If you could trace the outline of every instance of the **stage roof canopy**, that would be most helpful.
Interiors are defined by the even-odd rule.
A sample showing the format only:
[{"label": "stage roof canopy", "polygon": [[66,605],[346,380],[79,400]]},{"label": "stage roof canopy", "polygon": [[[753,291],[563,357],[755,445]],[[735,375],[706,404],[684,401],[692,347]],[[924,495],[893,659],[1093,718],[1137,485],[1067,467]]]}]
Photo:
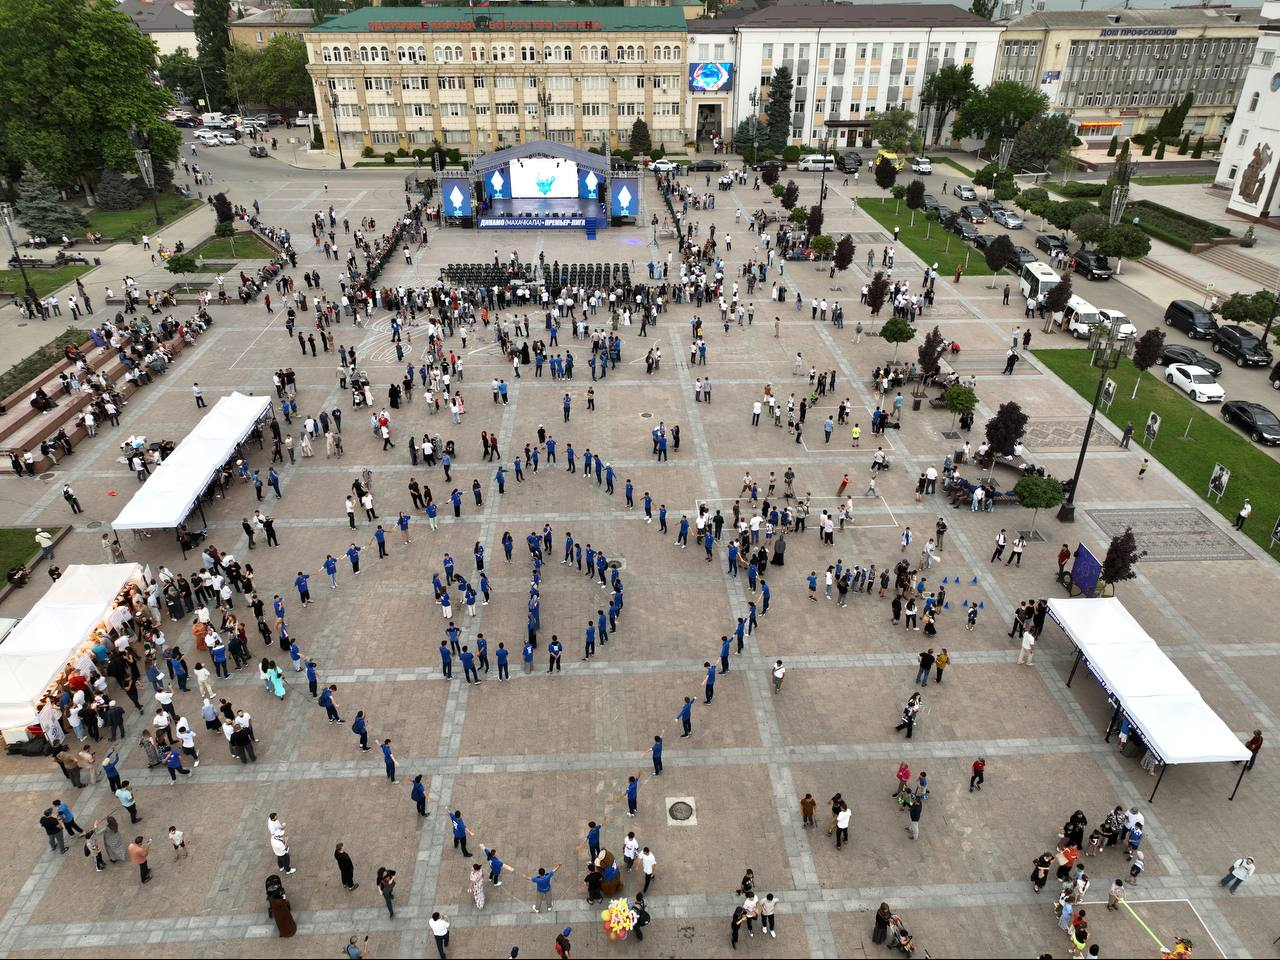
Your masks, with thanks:
[{"label": "stage roof canopy", "polygon": [[480,156],[473,161],[470,173],[479,175],[504,166],[513,160],[542,156],[565,159],[575,162],[578,166],[604,174],[609,173],[609,163],[603,155],[597,154],[568,145],[548,140],[534,140]]}]

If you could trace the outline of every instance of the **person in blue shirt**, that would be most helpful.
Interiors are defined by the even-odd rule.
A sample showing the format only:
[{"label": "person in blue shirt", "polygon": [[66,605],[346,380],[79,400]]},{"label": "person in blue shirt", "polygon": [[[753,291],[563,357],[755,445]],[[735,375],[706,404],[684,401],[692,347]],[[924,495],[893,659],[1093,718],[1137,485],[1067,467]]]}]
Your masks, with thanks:
[{"label": "person in blue shirt", "polygon": [[737,576],[739,550],[736,542],[730,541],[726,551],[727,561],[727,569],[730,576],[736,578]]},{"label": "person in blue shirt", "polygon": [[562,645],[558,640],[557,635],[553,634],[551,642],[548,646],[549,662],[548,673],[556,672],[560,672],[561,666]]},{"label": "person in blue shirt", "polygon": [[429,817],[429,813],[426,809],[426,805],[428,797],[426,790],[423,784],[423,774],[418,774],[413,777],[411,792],[411,798],[414,802],[418,813],[420,817]]},{"label": "person in blue shirt", "polygon": [[606,481],[606,492],[611,495],[614,493],[613,481],[615,476],[615,473],[611,465],[606,465],[604,473]]},{"label": "person in blue shirt", "polygon": [[704,534],[703,541],[705,552],[705,560],[709,563],[713,562],[713,548],[715,540],[710,524],[709,523]]},{"label": "person in blue shirt", "polygon": [[523,468],[521,459],[518,455],[513,461],[513,470],[517,483],[523,483]]},{"label": "person in blue shirt", "polygon": [[594,474],[597,481],[598,486],[603,483],[603,470],[604,464],[602,459],[597,452],[593,457]]},{"label": "person in blue shirt", "polygon": [[771,592],[767,582],[764,577],[760,577],[760,586],[762,601],[759,613],[761,617],[767,614],[770,602]]},{"label": "person in blue shirt", "polygon": [[737,644],[737,653],[742,654],[744,647],[744,637],[746,626],[746,622],[745,618],[739,617],[735,628],[735,632]]},{"label": "person in blue shirt", "polygon": [[277,499],[282,498],[279,484],[280,480],[279,476],[274,467],[270,467],[267,480],[272,489]]},{"label": "person in blue shirt", "polygon": [[443,453],[440,460],[440,463],[445,476],[446,482],[451,481],[451,477],[450,473],[452,464],[452,460],[448,453]]},{"label": "person in blue shirt", "polygon": [[730,637],[726,635],[722,637],[722,642],[720,652],[720,670],[721,674],[729,672],[729,659],[732,646],[732,642]]},{"label": "person in blue shirt", "polygon": [[809,594],[808,599],[813,602],[817,602],[816,592],[817,586],[817,578],[816,571],[812,571],[806,578]]},{"label": "person in blue shirt", "polygon": [[596,558],[596,566],[600,584],[602,589],[606,589],[606,571],[608,568],[608,561],[603,551],[598,551]]},{"label": "person in blue shirt", "polygon": [[563,402],[563,416],[566,423],[570,422],[571,408],[571,395],[565,392]]},{"label": "person in blue shirt", "polygon": [[314,660],[308,660],[306,664],[305,671],[310,694],[313,698],[317,698],[318,677]]},{"label": "person in blue shirt", "polygon": [[562,560],[562,564],[568,564],[572,562],[574,544],[574,540],[570,531],[566,531],[565,538],[565,544],[564,555]]},{"label": "person in blue shirt", "polygon": [[[660,504],[658,516],[660,527],[660,533],[664,535],[668,533],[667,520],[667,509],[665,504]],[[648,504],[646,504],[646,513],[648,513]],[[648,500],[648,493],[646,493],[646,500]]]},{"label": "person in blue shirt", "polygon": [[104,758],[102,764],[103,770],[107,778],[109,789],[113,792],[120,788],[121,780],[117,766],[120,759],[119,751],[111,750]]},{"label": "person in blue shirt", "polygon": [[651,755],[655,777],[662,775],[663,766],[662,759],[663,741],[661,735],[655,735],[653,744],[650,747]]},{"label": "person in blue shirt", "polygon": [[455,518],[459,518],[461,514],[462,496],[461,492],[456,487],[451,491],[450,500],[453,507]]},{"label": "person in blue shirt", "polygon": [[478,675],[475,665],[475,656],[469,650],[468,646],[463,645],[459,654],[459,658],[464,668],[464,676],[468,685],[481,682]]},{"label": "person in blue shirt", "polygon": [[714,689],[717,671],[715,666],[709,661],[704,661],[704,668],[708,671],[704,681],[705,693],[705,704],[711,704],[714,696]]},{"label": "person in blue shirt", "polygon": [[360,574],[360,549],[353,542],[346,551],[346,555],[350,562],[352,568],[353,574]]},{"label": "person in blue shirt", "polygon": [[388,555],[385,546],[385,532],[380,523],[376,528],[374,534],[374,539],[377,544],[380,558],[386,558]]},{"label": "person in blue shirt", "polygon": [[496,849],[483,848],[483,852],[488,864],[490,871],[489,880],[496,887],[502,885],[501,876],[504,869],[516,872],[514,868],[504,863],[497,855]]},{"label": "person in blue shirt", "polygon": [[548,437],[545,444],[547,463],[557,463],[556,456],[557,443],[553,437]]},{"label": "person in blue shirt", "polygon": [[540,453],[537,447],[534,447],[531,453],[531,462],[534,474],[538,473]]},{"label": "person in blue shirt", "polygon": [[410,522],[410,516],[402,511],[398,514],[397,522],[397,526],[401,534],[402,542],[407,545],[413,542],[408,533]]},{"label": "person in blue shirt", "polygon": [[289,654],[292,665],[295,672],[301,672],[303,668],[303,664],[298,644],[295,640],[291,640],[289,648]]},{"label": "person in blue shirt", "polygon": [[331,589],[337,589],[337,581],[336,576],[337,562],[333,556],[327,554],[323,564],[323,571],[329,576]]},{"label": "person in blue shirt", "polygon": [[426,513],[430,527],[433,531],[438,529],[438,508],[434,500],[428,500],[426,507]]},{"label": "person in blue shirt", "polygon": [[387,777],[390,782],[395,783],[396,762],[391,745],[392,741],[386,738],[381,745],[381,750],[384,756],[384,761]]},{"label": "person in blue shirt", "polygon": [[583,661],[590,659],[595,654],[595,626],[591,620],[587,620],[585,632],[585,653]]},{"label": "person in blue shirt", "polygon": [[[646,523],[652,523],[652,498],[649,492],[645,491],[642,499],[644,512],[646,519]],[[628,481],[628,486],[630,486],[630,481]]]},{"label": "person in blue shirt", "polygon": [[505,647],[503,643],[499,642],[498,648],[495,652],[498,670],[498,678],[500,682],[509,680],[509,671],[508,666],[509,652]]},{"label": "person in blue shirt", "polygon": [[664,435],[660,435],[658,439],[657,461],[668,461],[668,438]]},{"label": "person in blue shirt", "polygon": [[552,885],[552,880],[562,865],[558,863],[549,873],[545,868],[539,867],[536,876],[524,876],[534,884],[536,891],[536,901],[532,911],[539,913],[544,906],[549,911],[552,907],[551,895]]},{"label": "person in blue shirt", "polygon": [[535,644],[531,640],[526,642],[522,649],[523,670],[525,674],[531,674],[533,667]]},{"label": "person in blue shirt", "polygon": [[588,543],[586,546],[586,574],[589,578],[594,575],[595,562],[595,549]]},{"label": "person in blue shirt", "polygon": [[566,445],[567,471],[576,475],[575,452],[571,443]]},{"label": "person in blue shirt", "polygon": [[589,821],[586,837],[589,853],[589,861],[594,862],[600,853],[600,838],[601,828],[607,821],[606,817],[599,825],[594,821]]},{"label": "person in blue shirt", "polygon": [[500,495],[505,493],[505,474],[503,465],[500,464],[495,474],[495,479],[498,485],[498,489]]},{"label": "person in blue shirt", "polygon": [[628,816],[635,817],[637,812],[638,786],[638,778],[633,775],[628,777],[628,782],[625,793],[628,807]]},{"label": "person in blue shirt", "polygon": [[691,714],[693,703],[693,699],[686,696],[682,707],[675,718],[681,722],[683,731],[680,737],[685,738],[691,736]]},{"label": "person in blue shirt", "polygon": [[510,531],[504,531],[503,535],[501,539],[501,543],[505,556],[506,562],[511,563],[512,559],[513,545],[514,541]]},{"label": "person in blue shirt", "polygon": [[351,727],[352,731],[359,739],[360,748],[362,752],[369,752],[367,726],[364,711],[358,711]]},{"label": "person in blue shirt", "polygon": [[597,627],[602,644],[609,642],[607,637],[609,631],[606,630],[606,618],[603,610],[597,609]]},{"label": "person in blue shirt", "polygon": [[687,547],[687,544],[690,524],[687,515],[682,515],[677,538],[676,543],[682,547],[682,549]]},{"label": "person in blue shirt", "polygon": [[450,816],[452,827],[453,844],[455,849],[461,848],[461,854],[465,857],[472,856],[467,848],[467,837],[471,832],[465,825],[460,810],[455,810]]},{"label": "person in blue shirt", "polygon": [[325,708],[328,719],[330,723],[343,723],[337,711],[337,705],[333,698],[333,694],[337,689],[336,685],[332,684],[321,692],[318,701],[319,705]]},{"label": "person in blue shirt", "polygon": [[478,633],[476,642],[477,648],[476,652],[478,667],[483,669],[486,675],[490,669],[488,654],[488,642],[482,633]]},{"label": "person in blue shirt", "polygon": [[278,594],[274,596],[273,603],[273,610],[277,618],[282,619],[285,617],[285,606],[281,597]]},{"label": "person in blue shirt", "polygon": [[628,478],[625,483],[624,492],[627,508],[632,510],[634,507],[634,487],[632,481]]}]

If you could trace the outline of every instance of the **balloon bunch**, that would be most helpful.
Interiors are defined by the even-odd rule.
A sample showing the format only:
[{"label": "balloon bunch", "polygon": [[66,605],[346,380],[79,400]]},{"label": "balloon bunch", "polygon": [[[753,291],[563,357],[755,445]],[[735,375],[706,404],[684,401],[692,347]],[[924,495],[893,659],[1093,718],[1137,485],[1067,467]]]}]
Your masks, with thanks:
[{"label": "balloon bunch", "polygon": [[625,898],[612,900],[601,913],[605,931],[611,940],[625,940],[637,922],[638,916]]}]

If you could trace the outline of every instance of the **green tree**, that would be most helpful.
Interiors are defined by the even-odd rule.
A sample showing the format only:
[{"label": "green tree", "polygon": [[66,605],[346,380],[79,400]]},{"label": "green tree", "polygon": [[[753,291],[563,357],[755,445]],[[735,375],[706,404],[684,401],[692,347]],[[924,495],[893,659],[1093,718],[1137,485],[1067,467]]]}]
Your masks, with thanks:
[{"label": "green tree", "polygon": [[817,237],[821,232],[824,220],[824,212],[822,208],[819,204],[814,204],[807,212],[805,221],[807,234],[810,237]]},{"label": "green tree", "polygon": [[633,124],[629,140],[630,149],[636,153],[646,153],[652,149],[651,135],[647,124],[643,118],[637,118]]},{"label": "green tree", "polygon": [[992,470],[994,470],[995,457],[1012,448],[1023,439],[1029,417],[1016,401],[1008,401],[1000,405],[995,415],[985,425],[985,437],[989,444],[993,455]]},{"label": "green tree", "polygon": [[147,136],[157,167],[176,159],[181,137],[177,129],[160,118],[172,99],[151,77],[156,66],[155,45],[109,0],[42,0],[38,3],[0,0],[0,37],[21,38],[22,49],[39,54],[0,56],[0,153],[13,164],[34,163],[57,187],[68,187],[79,181],[89,196],[93,179],[105,164],[118,171],[134,168],[134,147],[128,136],[131,125]]},{"label": "green tree", "polygon": [[[957,110],[951,133],[958,138],[978,138],[993,144],[1003,137],[1013,136],[1024,123],[1042,114],[1048,107],[1048,99],[1046,95],[1015,80],[1000,80],[973,94]],[[1057,155],[1055,149],[1050,155]]]},{"label": "green tree", "polygon": [[96,190],[96,198],[99,208],[105,210],[130,210],[141,202],[141,194],[133,181],[125,178],[107,166],[103,171]]},{"label": "green tree", "polygon": [[61,202],[57,192],[48,179],[31,162],[24,166],[22,179],[18,182],[15,206],[16,218],[31,234],[51,238],[59,238],[64,234],[70,237],[77,236],[88,223],[79,210]]},{"label": "green tree", "polygon": [[1109,228],[1098,243],[1098,251],[1104,255],[1116,259],[1115,273],[1119,274],[1124,258],[1141,258],[1147,256],[1151,248],[1151,239],[1141,228],[1132,224],[1123,223]]},{"label": "green tree", "polygon": [[1251,294],[1233,293],[1218,307],[1222,317],[1231,323],[1265,325],[1276,309],[1277,301],[1274,293],[1266,289],[1260,289]]},{"label": "green tree", "polygon": [[198,66],[197,62],[186,47],[178,47],[173,53],[160,56],[157,62],[157,70],[166,88],[175,92],[180,90],[194,99],[203,96]]},{"label": "green tree", "polygon": [[1056,227],[1063,230],[1069,230],[1077,218],[1096,210],[1093,204],[1086,200],[1080,199],[1071,199],[1052,204],[1046,214],[1046,218]]},{"label": "green tree", "polygon": [[941,334],[939,326],[935,327],[925,335],[917,349],[917,364],[919,373],[918,388],[912,391],[914,396],[922,395],[924,384],[938,375],[941,369],[941,359],[949,343]]},{"label": "green tree", "polygon": [[1050,196],[1046,188],[1038,187],[1033,187],[1024,190],[1020,193],[1015,201],[1015,205],[1028,214],[1043,216],[1044,205],[1050,202]]},{"label": "green tree", "polygon": [[954,428],[956,418],[960,415],[971,413],[976,409],[978,399],[975,391],[971,387],[961,384],[953,384],[946,389],[944,397],[944,408],[953,414],[952,428]]},{"label": "green tree", "polygon": [[[1140,374],[1156,364],[1165,342],[1165,332],[1157,327],[1146,330],[1136,342],[1132,358],[1133,365],[1137,368]],[[1130,400],[1135,400],[1141,378],[1141,374],[1135,380]]]},{"label": "green tree", "polygon": [[887,192],[892,189],[896,181],[898,172],[895,166],[891,162],[886,159],[882,159],[875,165],[874,172],[874,177],[876,182],[879,187]]},{"label": "green tree", "polygon": [[1112,538],[1102,564],[1100,582],[1111,585],[1113,594],[1116,584],[1135,578],[1136,574],[1134,567],[1145,551],[1139,551],[1131,528],[1127,527],[1123,533]]},{"label": "green tree", "polygon": [[234,218],[234,209],[229,199],[224,192],[219,192],[213,196],[213,204],[216,222],[220,223],[231,222]]},{"label": "green tree", "polygon": [[315,110],[312,81],[306,69],[307,61],[306,44],[298,37],[287,34],[276,34],[263,49],[233,48],[226,56],[226,74],[229,87],[242,102],[260,105],[292,109]]},{"label": "green tree", "polygon": [[780,201],[783,207],[789,211],[793,210],[798,202],[799,194],[799,190],[797,184],[793,181],[788,181],[785,187]]},{"label": "green tree", "polygon": [[206,107],[213,111],[226,101],[226,59],[231,46],[228,32],[230,5],[224,0],[194,0],[194,30],[197,41],[197,60],[204,73],[204,81],[213,102]]},{"label": "green tree", "polygon": [[791,125],[793,90],[793,79],[791,71],[786,66],[776,68],[770,82],[769,97],[766,103],[765,110],[767,121],[768,147],[778,154],[787,146]]},{"label": "green tree", "polygon": [[887,298],[891,283],[882,271],[877,271],[868,285],[867,303],[871,317],[877,317]]},{"label": "green tree", "polygon": [[1145,138],[1143,144],[1142,156],[1146,157],[1151,155],[1153,151],[1153,138]]},{"label": "green tree", "polygon": [[1061,481],[1051,476],[1026,475],[1019,479],[1013,490],[1023,508],[1033,508],[1032,534],[1035,533],[1039,509],[1051,509],[1060,505],[1064,498]]},{"label": "green tree", "polygon": [[[751,118],[748,118],[740,122],[734,134],[733,149],[750,163],[754,163],[757,159],[753,153],[753,135]],[[757,119],[754,133],[756,146],[767,145],[769,141],[767,127],[764,119]]]},{"label": "green tree", "polygon": [[1163,139],[1172,139],[1181,135],[1188,115],[1194,103],[1194,93],[1189,90],[1179,103],[1169,108],[1163,113],[1155,131],[1157,137]]},{"label": "green tree", "polygon": [[925,187],[923,181],[915,179],[906,187],[905,198],[908,208],[912,211],[911,224],[913,227],[915,214],[917,210],[923,209],[925,200]]},{"label": "green tree", "polygon": [[[180,277],[196,273],[199,267],[195,256],[189,253],[171,255],[166,264],[166,270],[172,274]],[[188,289],[190,285],[184,284]]]},{"label": "green tree", "polygon": [[903,154],[918,148],[920,141],[915,122],[915,114],[904,107],[898,107],[876,112],[870,123],[870,132],[873,140],[879,142],[882,149],[899,154]]},{"label": "green tree", "polygon": [[[923,89],[923,98],[932,104],[932,143],[937,144],[952,112],[969,99],[977,90],[971,65],[958,65],[952,64],[943,67],[927,79]],[[996,0],[991,0],[993,8]]]},{"label": "green tree", "polygon": [[1009,167],[1014,170],[1042,171],[1048,169],[1051,163],[1057,161],[1072,144],[1075,138],[1075,124],[1064,114],[1045,114],[1030,119],[1024,122],[1016,133],[1010,154]]},{"label": "green tree", "polygon": [[1001,232],[990,242],[984,252],[985,261],[988,267],[992,272],[992,289],[996,284],[995,275],[1011,264],[1018,261],[1018,256],[1013,243],[1007,234]]},{"label": "green tree", "polygon": [[1118,135],[1113,135],[1109,143],[1107,154],[1108,157],[1115,157],[1119,146],[1119,140]]},{"label": "green tree", "polygon": [[898,316],[893,316],[882,327],[880,333],[883,339],[887,342],[894,344],[894,351],[893,360],[896,361],[900,344],[908,342],[915,337],[916,331],[905,318]]},{"label": "green tree", "polygon": [[788,220],[793,223],[797,224],[801,224],[805,223],[808,215],[808,208],[803,206],[797,206],[790,210]]},{"label": "green tree", "polygon": [[770,166],[763,169],[761,177],[765,184],[772,189],[778,186],[779,172],[778,168],[774,166]]},{"label": "green tree", "polygon": [[1077,216],[1071,223],[1070,227],[1071,231],[1080,241],[1083,247],[1100,242],[1110,228],[1107,219],[1097,212],[1091,211]]},{"label": "green tree", "polygon": [[1164,159],[1166,147],[1164,142],[1160,141],[1156,149],[1155,157],[1158,161]]},{"label": "green tree", "polygon": [[845,234],[838,242],[835,249],[834,260],[835,266],[842,272],[847,270],[852,263],[856,250],[856,245],[849,234]]},{"label": "green tree", "polygon": [[1190,132],[1188,131],[1183,134],[1178,150],[1179,156],[1184,156],[1187,154],[1190,147]]},{"label": "green tree", "polygon": [[1204,137],[1200,135],[1197,139],[1191,154],[1192,159],[1200,159],[1204,148]]},{"label": "green tree", "polygon": [[820,234],[813,237],[811,245],[814,252],[821,260],[831,256],[837,245],[835,240],[830,235]]},{"label": "green tree", "polygon": [[1060,281],[1050,289],[1045,298],[1045,319],[1043,328],[1044,332],[1049,332],[1054,319],[1054,315],[1062,315],[1073,292],[1072,277],[1071,273],[1064,273]]},{"label": "green tree", "polygon": [[969,11],[975,15],[988,20],[992,19],[993,16],[998,7],[998,0],[972,0]]}]

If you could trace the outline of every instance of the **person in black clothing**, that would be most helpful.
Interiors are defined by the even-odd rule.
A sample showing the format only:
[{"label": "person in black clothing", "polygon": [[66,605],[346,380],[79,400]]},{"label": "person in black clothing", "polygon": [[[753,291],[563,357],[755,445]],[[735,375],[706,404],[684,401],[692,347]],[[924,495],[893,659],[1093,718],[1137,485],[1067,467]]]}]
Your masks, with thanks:
[{"label": "person in black clothing", "polygon": [[345,851],[343,842],[336,845],[334,856],[339,868],[342,885],[349,891],[355,890],[360,884],[354,880],[354,866],[350,855]]}]

